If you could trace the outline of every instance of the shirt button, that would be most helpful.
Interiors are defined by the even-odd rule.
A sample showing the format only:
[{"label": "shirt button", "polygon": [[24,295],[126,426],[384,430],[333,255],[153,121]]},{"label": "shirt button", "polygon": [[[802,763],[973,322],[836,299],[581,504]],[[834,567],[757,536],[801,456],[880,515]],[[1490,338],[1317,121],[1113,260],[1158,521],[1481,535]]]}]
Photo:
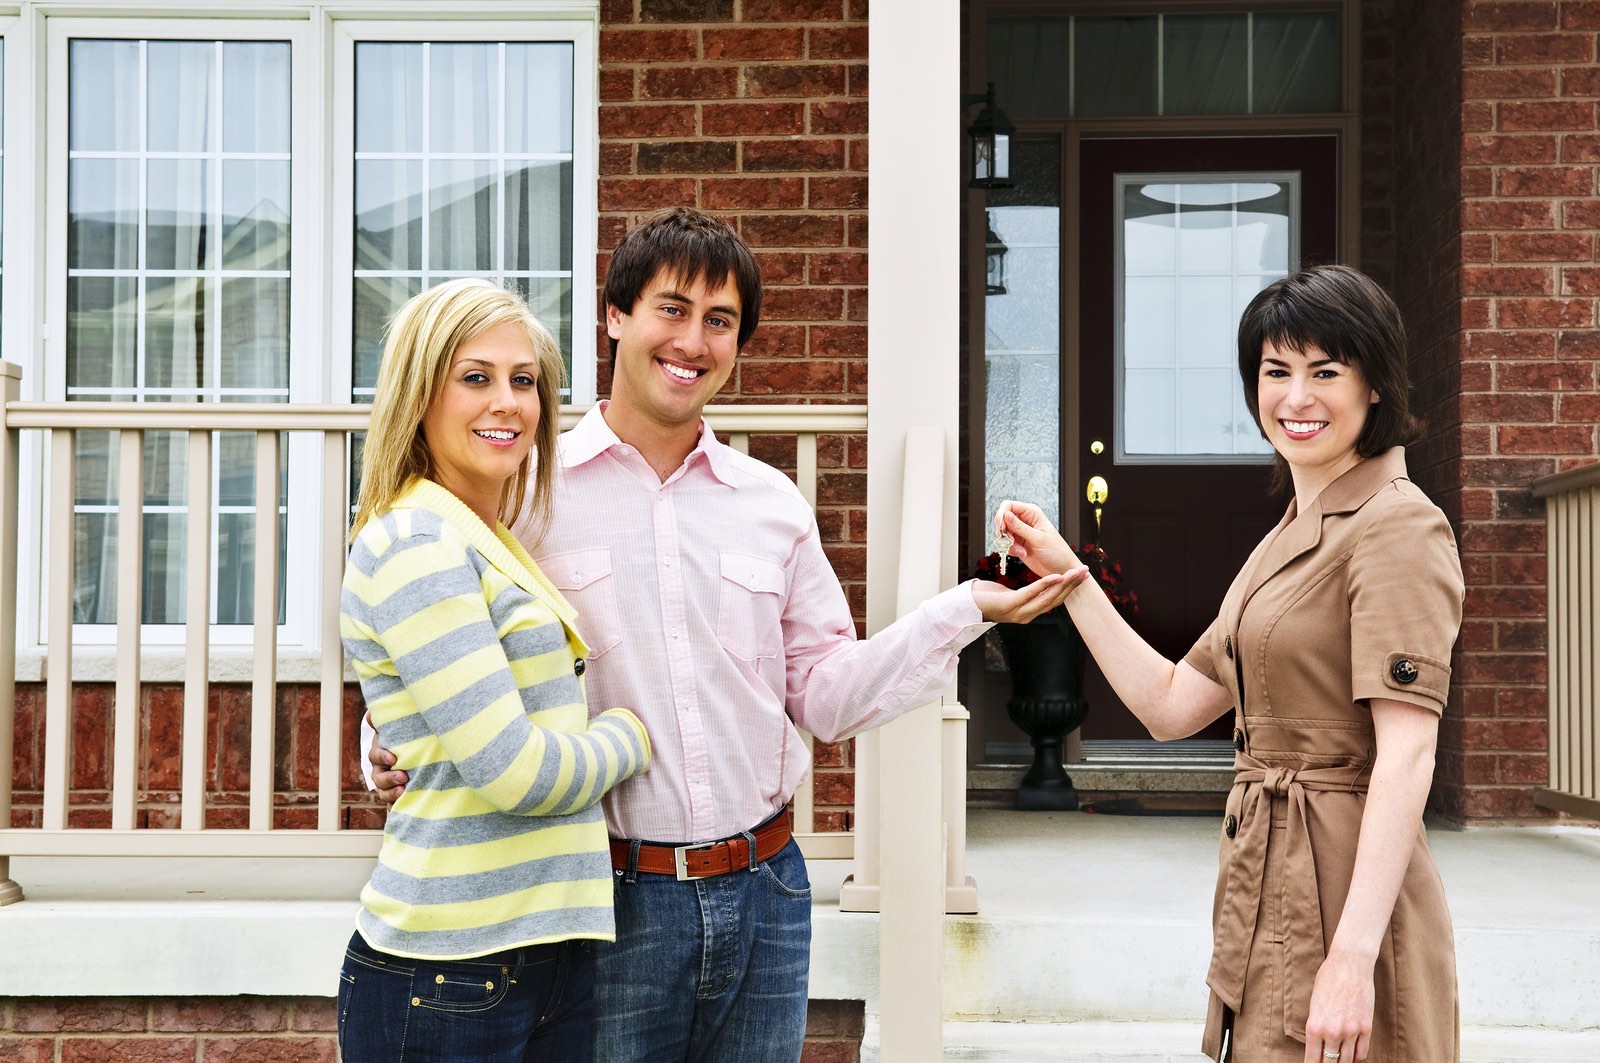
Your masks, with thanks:
[{"label": "shirt button", "polygon": [[669,556],[664,556],[662,559],[662,564],[665,566],[670,566],[672,562],[672,558]]},{"label": "shirt button", "polygon": [[1236,835],[1238,823],[1234,815],[1230,814],[1225,818],[1224,825],[1224,832],[1228,838],[1233,839]]},{"label": "shirt button", "polygon": [[1419,673],[1413,662],[1405,657],[1394,662],[1390,673],[1396,681],[1402,684],[1410,684],[1418,678]]},{"label": "shirt button", "polygon": [[586,660],[580,657],[575,660],[573,668],[575,676],[582,676],[586,670]]},{"label": "shirt button", "polygon": [[670,634],[672,638],[676,639],[680,637],[680,633],[678,629],[675,628],[671,630]]}]

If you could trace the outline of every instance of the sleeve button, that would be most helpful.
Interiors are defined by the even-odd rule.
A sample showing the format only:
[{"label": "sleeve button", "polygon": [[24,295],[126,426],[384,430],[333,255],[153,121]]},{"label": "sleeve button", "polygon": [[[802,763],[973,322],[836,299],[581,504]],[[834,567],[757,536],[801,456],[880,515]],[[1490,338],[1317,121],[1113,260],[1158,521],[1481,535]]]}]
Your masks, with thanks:
[{"label": "sleeve button", "polygon": [[1418,678],[1418,670],[1412,661],[1406,658],[1402,658],[1394,662],[1391,671],[1391,675],[1399,684],[1410,684]]}]

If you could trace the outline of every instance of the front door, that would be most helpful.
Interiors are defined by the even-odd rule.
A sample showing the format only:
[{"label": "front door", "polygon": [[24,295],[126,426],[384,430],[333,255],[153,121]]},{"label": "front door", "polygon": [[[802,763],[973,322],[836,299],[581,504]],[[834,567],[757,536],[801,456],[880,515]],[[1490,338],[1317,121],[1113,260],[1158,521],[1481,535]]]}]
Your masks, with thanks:
[{"label": "front door", "polygon": [[[1162,655],[1178,660],[1213,619],[1227,587],[1255,544],[1282,514],[1288,498],[1269,494],[1272,455],[1244,405],[1237,367],[1236,328],[1243,309],[1258,290],[1298,266],[1335,258],[1338,143],[1332,136],[1083,140],[1077,177],[1079,232],[1079,375],[1077,431],[1063,441],[1077,448],[1078,483],[1063,483],[1064,504],[1080,506],[1079,529],[1122,565],[1125,586],[1137,592],[1141,608],[1133,625]],[[1085,691],[1092,709],[1081,733],[1085,742],[1145,739],[1148,733],[1092,668]],[[1089,476],[1102,476],[1108,489],[1099,529],[1084,490]],[[1197,737],[1227,738],[1232,724],[1226,716]]]}]

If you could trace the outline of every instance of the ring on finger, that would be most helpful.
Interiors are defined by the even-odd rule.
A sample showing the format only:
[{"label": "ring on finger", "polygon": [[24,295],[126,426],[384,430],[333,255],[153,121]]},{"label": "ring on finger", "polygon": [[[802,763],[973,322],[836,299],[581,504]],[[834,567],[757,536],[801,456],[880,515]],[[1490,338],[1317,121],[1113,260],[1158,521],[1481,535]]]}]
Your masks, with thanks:
[{"label": "ring on finger", "polygon": [[1324,1050],[1322,1053],[1323,1058],[1329,1060],[1338,1060],[1341,1055],[1341,1051],[1330,1051]]}]

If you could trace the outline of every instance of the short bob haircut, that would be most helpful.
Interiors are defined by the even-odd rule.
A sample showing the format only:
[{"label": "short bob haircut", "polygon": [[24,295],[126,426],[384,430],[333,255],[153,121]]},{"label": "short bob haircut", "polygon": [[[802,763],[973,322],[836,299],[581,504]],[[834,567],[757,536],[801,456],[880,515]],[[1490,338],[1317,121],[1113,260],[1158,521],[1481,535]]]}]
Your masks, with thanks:
[{"label": "short bob haircut", "polygon": [[1238,366],[1248,406],[1262,429],[1258,390],[1260,366],[1265,345],[1302,352],[1314,347],[1343,364],[1356,368],[1380,400],[1370,408],[1355,449],[1364,459],[1418,439],[1423,425],[1411,412],[1406,334],[1398,309],[1386,292],[1368,276],[1346,265],[1326,264],[1312,266],[1272,283],[1256,295],[1243,313],[1238,330]]},{"label": "short bob haircut", "polygon": [[[699,210],[680,206],[655,212],[626,234],[610,258],[604,285],[604,302],[630,315],[649,284],[661,272],[687,285],[700,281],[715,287],[731,275],[741,301],[737,337],[738,350],[742,350],[759,323],[762,300],[762,285],[759,268],[750,249],[728,223]],[[610,338],[610,355],[615,360],[618,340]]]},{"label": "short bob haircut", "polygon": [[532,481],[532,508],[540,528],[549,515],[553,485],[556,440],[559,429],[559,389],[564,376],[564,363],[555,340],[518,294],[476,277],[444,282],[408,300],[390,321],[362,457],[361,482],[351,541],[368,520],[387,512],[413,481],[433,475],[431,454],[422,433],[422,419],[442,389],[458,349],[477,336],[500,325],[513,324],[525,330],[536,358],[536,390],[541,412],[529,458],[502,488],[498,517],[508,527],[522,510]]}]

